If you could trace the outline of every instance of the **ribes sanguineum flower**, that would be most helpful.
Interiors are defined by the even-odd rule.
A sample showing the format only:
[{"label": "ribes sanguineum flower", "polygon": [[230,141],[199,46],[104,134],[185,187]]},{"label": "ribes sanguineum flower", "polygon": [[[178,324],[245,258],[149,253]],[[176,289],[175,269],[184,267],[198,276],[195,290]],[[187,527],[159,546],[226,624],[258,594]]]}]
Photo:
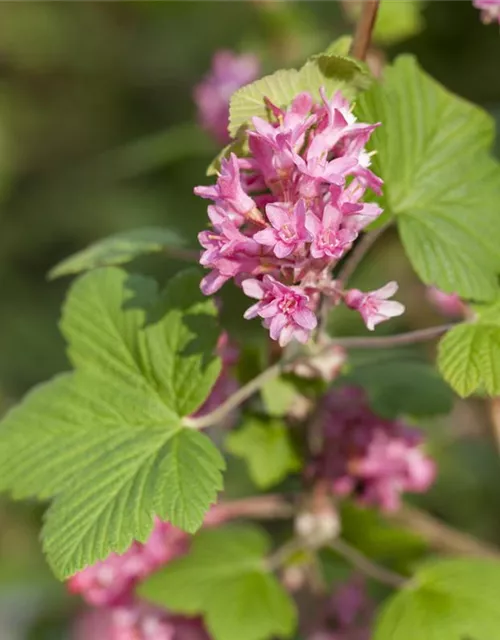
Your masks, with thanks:
[{"label": "ribes sanguineum flower", "polygon": [[214,200],[220,211],[226,211],[229,218],[233,217],[237,221],[243,222],[245,218],[255,207],[255,203],[252,198],[248,196],[243,187],[240,177],[240,170],[237,156],[233,152],[228,159],[223,159],[221,163],[221,169],[219,177],[215,185],[208,187],[204,187],[200,186],[195,188],[195,194],[204,198]]},{"label": "ribes sanguineum flower", "polygon": [[312,239],[310,249],[311,256],[314,258],[325,258],[337,260],[344,254],[346,250],[356,238],[357,234],[353,231],[342,227],[342,222],[343,216],[341,210],[332,204],[328,203],[324,207],[321,221],[316,215],[311,213],[308,217],[306,223],[306,227],[310,234]]},{"label": "ribes sanguineum flower", "polygon": [[299,287],[287,286],[281,283],[271,276],[267,274],[261,281],[256,279],[248,279],[242,282],[243,291],[250,297],[257,298],[259,302],[250,307],[244,314],[247,319],[259,316],[264,319],[264,325],[270,329],[271,338],[279,341],[280,345],[284,346],[294,338],[300,342],[305,343],[308,339],[311,332],[317,325],[317,319],[310,307],[310,299]]},{"label": "ribes sanguineum flower", "polygon": [[247,132],[248,146],[242,157],[232,154],[222,162],[215,186],[195,188],[196,195],[213,200],[207,211],[213,229],[202,232],[198,238],[205,250],[200,261],[210,272],[202,281],[203,293],[212,294],[231,278],[249,296],[260,300],[245,313],[245,318],[262,317],[271,337],[284,345],[291,340],[306,341],[316,325],[315,313],[321,296],[331,296],[335,305],[343,301],[359,310],[372,329],[377,322],[402,313],[402,305],[384,299],[386,289],[366,294],[357,291],[343,292],[332,277],[333,269],[352,247],[361,231],[383,212],[377,204],[362,201],[368,188],[379,193],[382,182],[369,168],[372,154],[365,147],[377,125],[358,122],[348,101],[338,92],[330,99],[322,88],[320,102],[307,93],[298,94],[288,108],[282,109],[265,99],[270,118],[254,117]]},{"label": "ribes sanguineum flower", "polygon": [[295,206],[284,203],[271,203],[266,206],[266,215],[271,225],[256,233],[252,238],[259,243],[271,247],[276,257],[280,258],[284,258],[295,252],[298,252],[310,238],[306,228],[306,206],[303,200],[299,200]]},{"label": "ribes sanguineum flower", "polygon": [[500,23],[500,0],[473,0],[473,4],[477,9],[481,10],[481,16],[484,23],[488,24],[494,22]]},{"label": "ribes sanguineum flower", "polygon": [[404,313],[405,307],[400,303],[389,299],[396,293],[398,286],[396,282],[390,282],[379,289],[366,293],[364,293],[357,289],[352,289],[347,292],[345,296],[345,302],[349,308],[359,311],[368,329],[373,331],[377,324],[393,317],[397,317]]},{"label": "ribes sanguineum flower", "polygon": [[376,506],[385,511],[393,511],[399,507],[402,492],[426,492],[435,478],[435,465],[421,449],[422,439],[421,433],[397,420],[388,420],[379,416],[371,410],[365,393],[362,389],[354,387],[344,387],[331,392],[324,398],[320,418],[323,428],[324,448],[310,466],[309,473],[313,478],[325,480],[333,493],[340,496],[351,496],[361,503]]},{"label": "ribes sanguineum flower", "polygon": [[258,58],[252,54],[238,55],[230,51],[221,50],[214,55],[211,70],[202,81],[194,88],[194,99],[198,108],[198,118],[201,126],[214,136],[217,141],[223,145],[229,142],[228,126],[229,112],[229,101],[231,96],[236,90],[253,81],[258,77],[260,71]]}]

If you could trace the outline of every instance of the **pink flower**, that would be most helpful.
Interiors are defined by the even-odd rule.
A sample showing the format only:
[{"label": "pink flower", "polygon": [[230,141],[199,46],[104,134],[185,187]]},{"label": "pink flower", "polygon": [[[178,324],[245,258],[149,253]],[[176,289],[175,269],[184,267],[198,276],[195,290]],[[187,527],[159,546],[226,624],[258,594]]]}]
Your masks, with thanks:
[{"label": "pink flower", "polygon": [[327,161],[326,157],[319,158],[315,157],[309,159],[305,161],[299,156],[295,154],[295,163],[301,174],[298,179],[297,186],[300,196],[309,199],[320,197],[325,185],[344,185],[346,176],[358,165],[356,159],[348,157],[342,157]]},{"label": "pink flower", "polygon": [[446,316],[453,317],[463,317],[465,310],[465,306],[457,294],[449,294],[442,291],[436,287],[427,287],[427,298],[436,308],[439,312]]},{"label": "pink flower", "polygon": [[317,325],[316,317],[309,307],[310,301],[308,296],[298,287],[288,287],[269,275],[265,275],[262,281],[255,279],[243,280],[242,287],[246,295],[260,301],[248,309],[243,316],[247,319],[253,318],[258,315],[264,319],[264,325],[270,329],[271,338],[279,341],[280,346],[284,346],[294,339],[304,343],[308,340],[310,333]]},{"label": "pink flower", "polygon": [[487,24],[497,21],[500,25],[500,0],[473,0],[473,3],[476,8],[481,10],[481,17],[484,23]]},{"label": "pink flower", "polygon": [[393,317],[401,316],[405,310],[405,306],[398,302],[387,300],[394,295],[398,289],[397,283],[393,281],[387,284],[381,288],[371,292],[364,293],[356,289],[349,290],[345,296],[345,303],[350,308],[359,311],[366,325],[369,330],[374,330],[376,325]]},{"label": "pink flower", "polygon": [[343,218],[341,210],[330,204],[328,204],[324,207],[322,221],[315,214],[311,213],[307,216],[306,227],[312,237],[312,241],[310,251],[313,258],[318,259],[326,257],[337,260],[340,259],[345,252],[356,238],[358,234],[349,230],[340,228]]},{"label": "pink flower", "polygon": [[239,56],[230,51],[218,51],[213,58],[211,72],[194,88],[194,99],[198,108],[198,116],[201,126],[213,135],[216,140],[222,145],[227,144],[229,140],[228,127],[230,98],[235,91],[245,85],[254,81],[260,75],[259,62],[256,56],[249,54]]},{"label": "pink flower", "polygon": [[200,232],[198,238],[201,245],[205,250],[200,259],[200,263],[204,266],[216,266],[219,261],[232,256],[239,252],[249,256],[255,255],[259,253],[259,248],[255,240],[244,235],[230,222],[226,222],[217,227],[218,229]]},{"label": "pink flower", "polygon": [[243,188],[240,177],[240,170],[237,156],[231,152],[230,158],[222,160],[220,174],[215,185],[207,187],[199,186],[194,189],[194,193],[201,197],[214,200],[216,204],[219,208],[219,212],[224,211],[242,221],[255,207],[255,203],[252,198],[247,195]]},{"label": "pink flower", "polygon": [[241,273],[252,274],[259,266],[260,262],[258,256],[261,247],[251,238],[240,232],[232,222],[228,221],[219,225],[213,230],[200,232],[198,239],[205,251],[201,254],[200,263],[207,268],[211,268],[212,272],[202,280],[201,289],[208,296],[220,289],[222,285],[230,279]]},{"label": "pink flower", "polygon": [[377,204],[371,203],[359,202],[365,193],[367,188],[366,184],[362,184],[359,179],[355,178],[346,189],[342,190],[332,186],[330,190],[332,202],[335,202],[337,207],[340,207],[343,214],[343,226],[357,233],[362,230],[381,215],[383,211]]},{"label": "pink flower", "polygon": [[308,115],[312,107],[313,100],[310,94],[301,92],[292,102],[289,108],[285,111],[278,108],[267,100],[267,104],[277,119],[277,123],[271,123],[256,116],[252,120],[255,130],[249,131],[249,143],[254,159],[252,166],[258,168],[263,177],[266,184],[271,187],[276,182],[289,177],[294,165],[294,156],[304,144],[306,131],[316,120],[315,115]]},{"label": "pink flower", "polygon": [[256,233],[253,238],[256,242],[271,247],[277,258],[284,258],[295,252],[299,251],[309,239],[305,224],[306,218],[306,207],[303,200],[299,200],[293,209],[289,206],[283,203],[269,204],[266,207],[266,215],[272,226]]}]

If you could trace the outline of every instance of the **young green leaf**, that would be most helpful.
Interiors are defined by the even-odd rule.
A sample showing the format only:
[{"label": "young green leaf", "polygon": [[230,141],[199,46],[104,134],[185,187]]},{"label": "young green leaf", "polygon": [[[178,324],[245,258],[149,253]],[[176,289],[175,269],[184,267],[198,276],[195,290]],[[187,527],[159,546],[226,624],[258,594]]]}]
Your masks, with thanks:
[{"label": "young green leaf", "polygon": [[233,94],[230,103],[230,119],[229,132],[232,137],[236,136],[239,129],[250,122],[252,117],[256,116],[267,119],[268,111],[263,98],[267,98],[280,107],[288,106],[295,96],[302,92],[308,91],[319,100],[319,90],[323,85],[330,96],[335,90],[341,90],[347,98],[352,98],[361,90],[366,88],[370,83],[370,76],[363,64],[358,61],[344,56],[325,53],[313,57],[299,70],[291,69],[278,71],[240,89]]},{"label": "young green leaf", "polygon": [[373,163],[374,171],[385,180],[383,206],[396,218],[402,242],[415,270],[426,284],[433,284],[447,292],[456,292],[466,299],[491,300],[497,292],[497,275],[500,271],[500,167],[490,154],[494,135],[493,120],[483,110],[450,93],[420,69],[412,56],[402,56],[385,72],[384,81],[360,96],[356,113],[362,121],[382,123],[370,140],[369,147],[376,152]]},{"label": "young green leaf", "polygon": [[498,594],[500,590],[500,563],[491,560],[469,559],[453,559],[433,562],[423,566],[416,574],[406,588],[399,592],[386,603],[376,625],[374,640],[421,640],[425,639],[454,640],[496,640],[500,638],[500,606],[498,600]]},{"label": "young green leaf", "polygon": [[266,489],[280,482],[290,473],[300,469],[301,464],[297,454],[293,449],[286,426],[282,421],[275,419],[267,421],[256,417],[251,417],[246,420],[242,427],[228,435],[225,442],[227,450],[231,453],[246,460],[251,478],[259,488]]},{"label": "young green leaf", "polygon": [[54,279],[66,275],[74,274],[100,267],[116,265],[126,263],[143,254],[156,253],[178,248],[185,244],[183,239],[174,231],[158,227],[146,227],[116,234],[99,241],[67,258],[54,267],[48,274],[50,279]]},{"label": "young green leaf", "polygon": [[269,550],[269,540],[263,532],[253,527],[233,526],[200,532],[195,538],[189,555],[174,561],[144,582],[138,589],[140,597],[172,611],[192,615],[203,615],[210,635],[216,640],[267,640],[271,637],[289,638],[294,631],[296,623],[296,611],[290,598],[282,586],[266,569],[265,556]]},{"label": "young green leaf", "polygon": [[409,360],[392,360],[373,361],[357,366],[341,380],[362,386],[369,396],[371,408],[382,417],[393,418],[402,415],[408,415],[418,417],[424,417],[447,413],[452,409],[453,395],[447,384],[441,378],[433,366],[423,361],[415,359]]},{"label": "young green leaf", "polygon": [[154,302],[154,289],[149,279],[127,274],[113,267],[86,274],[72,286],[63,314],[61,328],[69,344],[68,353],[77,371],[58,377],[30,392],[22,404],[11,411],[0,425],[0,489],[11,491],[15,497],[55,498],[47,513],[43,536],[47,557],[57,576],[64,578],[113,552],[124,552],[134,539],[145,540],[151,531],[155,514],[190,532],[196,530],[221,487],[222,456],[207,437],[182,426],[182,417],[196,410],[206,398],[220,371],[220,364],[212,352],[218,333],[213,323],[214,305],[199,294],[199,274],[187,271],[172,279],[167,288],[160,321],[146,326],[145,302]]}]

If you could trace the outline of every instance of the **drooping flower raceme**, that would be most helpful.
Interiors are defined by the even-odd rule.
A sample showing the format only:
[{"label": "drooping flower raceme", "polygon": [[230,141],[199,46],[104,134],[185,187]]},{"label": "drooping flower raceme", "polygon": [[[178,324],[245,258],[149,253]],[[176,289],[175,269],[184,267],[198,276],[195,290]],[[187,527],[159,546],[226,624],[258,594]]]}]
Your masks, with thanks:
[{"label": "drooping flower raceme", "polygon": [[[168,523],[156,519],[154,528],[147,542],[143,544],[136,542],[122,555],[112,553],[106,559],[79,572],[69,579],[67,585],[70,592],[79,594],[91,605],[98,608],[98,613],[90,612],[76,622],[74,634],[74,640],[89,640],[94,637],[103,640],[210,640],[200,619],[177,616],[164,609],[150,606],[139,600],[135,593],[137,585],[158,569],[188,552],[190,539],[188,534]],[[205,515],[204,526],[216,526],[238,515],[224,505],[216,505]]]},{"label": "drooping flower raceme", "polygon": [[500,0],[473,0],[473,4],[477,9],[481,10],[481,15],[483,22],[487,24],[491,23],[496,22],[500,25]]},{"label": "drooping flower raceme", "polygon": [[233,280],[250,297],[258,300],[245,314],[246,318],[260,317],[274,339],[283,346],[294,339],[305,343],[317,325],[316,313],[322,295],[331,297],[333,304],[344,302],[359,311],[370,330],[379,322],[401,314],[403,305],[387,300],[398,289],[395,283],[366,294],[356,290],[346,291],[332,278],[332,270],[352,247],[360,232],[383,212],[377,204],[362,201],[368,189],[380,194],[382,182],[369,168],[371,156],[365,147],[377,125],[357,122],[349,104],[338,91],[331,99],[321,90],[321,104],[316,103],[309,93],[298,94],[287,109],[281,109],[268,100],[269,121],[254,116],[248,135],[248,154],[242,157],[232,154],[222,160],[216,185],[195,187],[196,194],[213,202],[207,209],[212,228],[199,234],[199,240],[204,250],[199,262],[210,270],[200,286],[206,295],[213,295],[229,280]]},{"label": "drooping flower raceme", "polygon": [[340,496],[352,496],[362,504],[376,506],[385,511],[393,511],[399,507],[401,493],[406,492],[422,493],[429,488],[435,477],[435,464],[421,449],[422,438],[419,432],[397,420],[384,419],[374,413],[369,407],[365,393],[361,388],[347,386],[330,392],[325,398],[321,412],[324,442],[323,452],[311,463],[309,471],[312,477],[326,480],[333,493]]},{"label": "drooping flower raceme", "polygon": [[241,87],[255,80],[259,76],[260,66],[257,57],[251,54],[238,55],[230,51],[223,50],[216,53],[212,62],[212,69],[200,83],[194,88],[194,98],[198,108],[198,118],[201,126],[214,136],[217,142],[223,145],[229,143],[229,137],[227,129],[229,113],[229,101],[232,94]]}]

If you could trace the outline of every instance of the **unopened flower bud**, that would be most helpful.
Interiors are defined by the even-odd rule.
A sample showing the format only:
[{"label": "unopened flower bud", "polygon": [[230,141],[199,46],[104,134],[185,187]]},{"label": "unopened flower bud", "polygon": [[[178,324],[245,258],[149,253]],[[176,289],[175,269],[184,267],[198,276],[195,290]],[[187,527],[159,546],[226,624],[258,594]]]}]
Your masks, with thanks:
[{"label": "unopened flower bud", "polygon": [[295,522],[295,529],[298,536],[303,539],[307,546],[314,548],[318,548],[326,544],[336,537],[340,531],[340,521],[337,513],[333,508],[323,510],[319,512],[305,511],[299,514]]}]

